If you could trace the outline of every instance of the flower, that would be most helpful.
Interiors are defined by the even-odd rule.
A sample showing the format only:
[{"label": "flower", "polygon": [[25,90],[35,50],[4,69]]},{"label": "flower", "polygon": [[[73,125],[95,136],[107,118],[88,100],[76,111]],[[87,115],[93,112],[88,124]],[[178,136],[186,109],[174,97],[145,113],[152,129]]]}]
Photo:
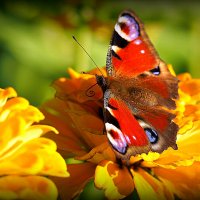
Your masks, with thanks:
[{"label": "flower", "polygon": [[[105,196],[109,199],[122,199],[133,192],[137,194],[140,199],[171,199],[175,199],[175,197],[182,199],[200,199],[200,180],[199,176],[200,170],[200,150],[199,146],[200,142],[200,80],[191,78],[190,74],[183,74],[178,76],[179,80],[179,90],[180,98],[176,101],[177,107],[176,111],[177,116],[175,120],[180,128],[177,138],[178,151],[169,148],[162,153],[151,152],[144,154],[130,157],[131,166],[119,165],[106,137],[103,133],[102,100],[102,93],[100,88],[94,85],[96,81],[94,76],[87,74],[80,74],[69,68],[70,78],[61,78],[55,81],[54,86],[56,89],[56,97],[44,104],[42,108],[42,111],[46,117],[46,123],[52,125],[58,129],[60,133],[59,135],[51,134],[47,136],[55,140],[58,146],[58,150],[65,159],[68,164],[68,169],[71,175],[69,178],[53,178],[59,190],[62,199],[69,199],[79,194],[89,180],[93,179],[96,187],[105,191]],[[92,95],[88,95],[88,88],[93,91]],[[92,71],[91,74],[98,74],[98,71]],[[102,70],[104,74],[106,70]]]},{"label": "flower", "polygon": [[65,162],[61,156],[56,150],[56,144],[52,140],[42,137],[47,132],[51,131],[55,133],[58,133],[56,129],[50,126],[44,125],[33,125],[34,122],[38,122],[44,118],[43,114],[36,108],[30,105],[26,99],[17,96],[16,91],[12,88],[8,88],[6,89],[0,89],[0,128],[1,132],[0,139],[0,193],[0,199],[22,199],[26,200],[28,199],[32,200],[37,199],[57,199],[58,194],[56,186],[50,179],[44,176],[53,176],[66,177],[70,175],[67,171]]}]

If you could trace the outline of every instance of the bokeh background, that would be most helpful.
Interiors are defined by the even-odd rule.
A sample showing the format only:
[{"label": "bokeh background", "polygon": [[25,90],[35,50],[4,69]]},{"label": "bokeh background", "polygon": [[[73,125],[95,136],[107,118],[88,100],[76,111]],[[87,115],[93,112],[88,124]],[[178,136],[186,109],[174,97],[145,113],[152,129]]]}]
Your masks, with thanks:
[{"label": "bokeh background", "polygon": [[144,23],[149,36],[154,44],[162,59],[173,65],[177,73],[188,71],[195,77],[200,77],[200,57],[199,53],[200,47],[200,1],[185,1],[181,0],[173,1],[154,1],[134,0],[130,1],[122,0],[90,0],[86,1],[72,0],[47,0],[43,1],[37,0],[25,0],[21,1],[1,0],[0,3],[0,87],[6,87],[11,86],[15,88],[20,96],[26,97],[32,104],[37,106],[52,96],[54,91],[50,86],[53,80],[63,76],[67,76],[66,70],[69,66],[80,72],[85,70],[85,72],[94,67],[93,63],[78,45],[71,39],[74,34],[78,40],[85,48],[99,66],[104,66],[105,64],[108,46],[115,22],[120,12],[125,9],[132,9],[138,14]]},{"label": "bokeh background", "polygon": [[[93,64],[89,58],[79,46],[75,42],[72,38],[73,34],[87,51],[99,66],[105,66],[107,50],[115,22],[120,12],[125,9],[131,9],[135,11],[145,24],[146,30],[162,59],[174,66],[176,73],[186,72],[190,72],[194,78],[200,77],[200,1],[186,1],[180,0],[162,1],[134,0],[130,1],[122,0],[91,0],[85,1],[71,0],[47,0],[43,1],[35,0],[25,0],[21,1],[1,0],[0,3],[0,87],[4,88],[10,86],[14,87],[20,96],[27,98],[34,105],[39,106],[45,101],[53,96],[54,92],[50,85],[56,79],[60,77],[67,76],[66,69],[70,67],[80,72],[94,68]],[[91,181],[78,199],[103,199],[103,193],[95,189]]]}]

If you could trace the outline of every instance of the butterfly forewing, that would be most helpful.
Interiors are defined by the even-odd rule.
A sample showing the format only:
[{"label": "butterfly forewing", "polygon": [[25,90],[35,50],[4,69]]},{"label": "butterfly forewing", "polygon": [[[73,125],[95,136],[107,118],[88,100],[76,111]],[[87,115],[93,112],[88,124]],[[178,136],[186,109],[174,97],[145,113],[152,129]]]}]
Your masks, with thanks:
[{"label": "butterfly forewing", "polygon": [[123,12],[118,19],[118,21],[115,26],[110,46],[107,58],[107,70],[109,75],[127,76],[130,77],[135,76],[148,70],[154,69],[159,64],[159,60],[157,59],[157,55],[155,50],[151,44],[145,32],[144,31],[143,26],[138,17],[134,14],[130,12]]}]

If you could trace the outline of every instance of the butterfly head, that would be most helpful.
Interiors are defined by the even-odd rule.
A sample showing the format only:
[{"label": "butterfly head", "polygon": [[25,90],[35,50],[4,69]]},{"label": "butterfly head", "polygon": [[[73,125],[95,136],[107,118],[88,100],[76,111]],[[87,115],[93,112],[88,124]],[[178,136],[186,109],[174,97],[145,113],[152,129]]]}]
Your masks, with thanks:
[{"label": "butterfly head", "polygon": [[101,88],[104,93],[106,91],[108,87],[107,80],[103,75],[97,75],[96,73],[95,77],[96,75],[96,79],[97,83]]}]

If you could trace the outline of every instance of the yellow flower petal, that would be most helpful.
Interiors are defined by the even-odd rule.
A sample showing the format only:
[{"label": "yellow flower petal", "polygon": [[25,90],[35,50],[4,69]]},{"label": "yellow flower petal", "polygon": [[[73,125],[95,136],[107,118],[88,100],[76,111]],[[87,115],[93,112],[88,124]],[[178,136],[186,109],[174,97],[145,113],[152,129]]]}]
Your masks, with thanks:
[{"label": "yellow flower petal", "polygon": [[138,156],[131,156],[130,159],[130,165],[134,165],[136,163],[141,162],[142,158],[141,159],[140,155],[136,155]]},{"label": "yellow flower petal", "polygon": [[5,159],[1,161],[0,169],[0,173],[1,175],[10,174],[18,174],[22,175],[31,174],[36,174],[51,175],[67,177],[69,175],[67,171],[65,162],[60,155],[56,151],[56,146],[54,142],[48,139],[44,138],[36,138],[35,140],[31,140],[31,141],[25,144],[11,155]]},{"label": "yellow flower petal", "polygon": [[20,97],[16,97],[17,95],[14,89],[9,88],[5,90],[0,89],[0,131],[1,129],[0,141],[0,199],[57,199],[57,189],[51,180],[40,176],[31,176],[34,175],[48,175],[64,177],[69,177],[66,166],[65,161],[57,151],[56,153],[56,144],[52,140],[40,137],[47,132],[52,131],[50,132],[58,133],[56,129],[50,126],[44,125],[31,125],[34,123],[44,119],[44,115],[36,108],[30,105],[26,99]]},{"label": "yellow flower petal", "polygon": [[17,96],[17,94],[15,90],[12,88],[10,87],[6,89],[1,89],[0,87],[0,107],[2,107],[6,102],[8,98],[15,97]]},{"label": "yellow flower petal", "polygon": [[96,168],[95,175],[95,179],[94,181],[97,188],[105,190],[105,194],[108,199],[121,199],[128,195],[134,190],[134,186],[131,175],[127,168],[126,167],[120,168],[118,164],[111,162],[113,161],[109,161],[103,160]]},{"label": "yellow flower petal", "polygon": [[68,73],[72,79],[76,79],[82,76],[81,75],[81,74],[76,72],[76,71],[71,68],[68,68],[67,72],[68,70]]},{"label": "yellow flower petal", "polygon": [[[16,97],[9,100],[6,103],[0,113],[1,122],[0,123],[0,130],[2,130],[0,140],[1,145],[0,148],[0,157],[1,155],[0,161],[4,156],[5,158],[5,153],[12,153],[14,150],[19,148],[23,143],[35,138],[39,137],[46,132],[50,131],[54,131],[57,132],[54,128],[46,126],[42,127],[38,126],[31,126],[32,122],[37,122],[42,119],[44,118],[43,114],[37,109],[29,105],[28,101],[22,98],[20,98]],[[29,131],[32,130],[34,131]]]},{"label": "yellow flower petal", "polygon": [[145,161],[147,161],[151,162],[158,159],[160,156],[160,154],[156,152],[150,152],[147,154],[144,153],[139,156]]},{"label": "yellow flower petal", "polygon": [[171,64],[168,64],[167,66],[170,72],[173,76],[176,76],[176,74]]},{"label": "yellow flower petal", "polygon": [[[192,165],[195,161],[200,161],[200,151],[199,147],[200,135],[200,123],[197,121],[193,123],[193,127],[185,134],[181,135],[178,135],[177,143],[178,147],[178,150],[174,150],[170,148],[163,152],[158,159],[154,161],[154,164],[161,167],[174,169],[175,168],[179,166],[188,166]],[[143,165],[147,167],[148,165],[149,164],[143,163]]]},{"label": "yellow flower petal", "polygon": [[140,157],[143,161],[142,163],[141,161],[141,166],[144,167],[142,166],[147,167],[149,168],[154,167],[159,165],[155,162],[159,159],[160,155],[161,154],[154,152],[150,152],[147,154],[143,153],[143,154],[137,156]]},{"label": "yellow flower petal", "polygon": [[44,119],[44,117],[42,113],[36,108],[28,104],[30,103],[25,99],[20,97],[17,97],[9,99],[6,103],[2,108],[0,115],[1,116],[0,121],[6,120],[6,118],[12,117],[15,115],[16,115],[22,118],[26,121],[26,123],[31,125],[33,122],[37,122],[43,119]]},{"label": "yellow flower petal", "polygon": [[136,171],[131,170],[132,173],[134,177],[134,181],[136,189],[141,200],[151,199],[152,200],[173,199],[172,193],[167,190],[163,186],[161,182],[148,173],[141,169],[139,169]]},{"label": "yellow flower petal", "polygon": [[55,186],[51,180],[44,177],[36,176],[18,177],[20,176],[6,176],[0,178],[0,199],[7,200],[17,199],[26,200],[45,200],[47,199],[52,200],[56,200],[57,198],[57,190]]}]

